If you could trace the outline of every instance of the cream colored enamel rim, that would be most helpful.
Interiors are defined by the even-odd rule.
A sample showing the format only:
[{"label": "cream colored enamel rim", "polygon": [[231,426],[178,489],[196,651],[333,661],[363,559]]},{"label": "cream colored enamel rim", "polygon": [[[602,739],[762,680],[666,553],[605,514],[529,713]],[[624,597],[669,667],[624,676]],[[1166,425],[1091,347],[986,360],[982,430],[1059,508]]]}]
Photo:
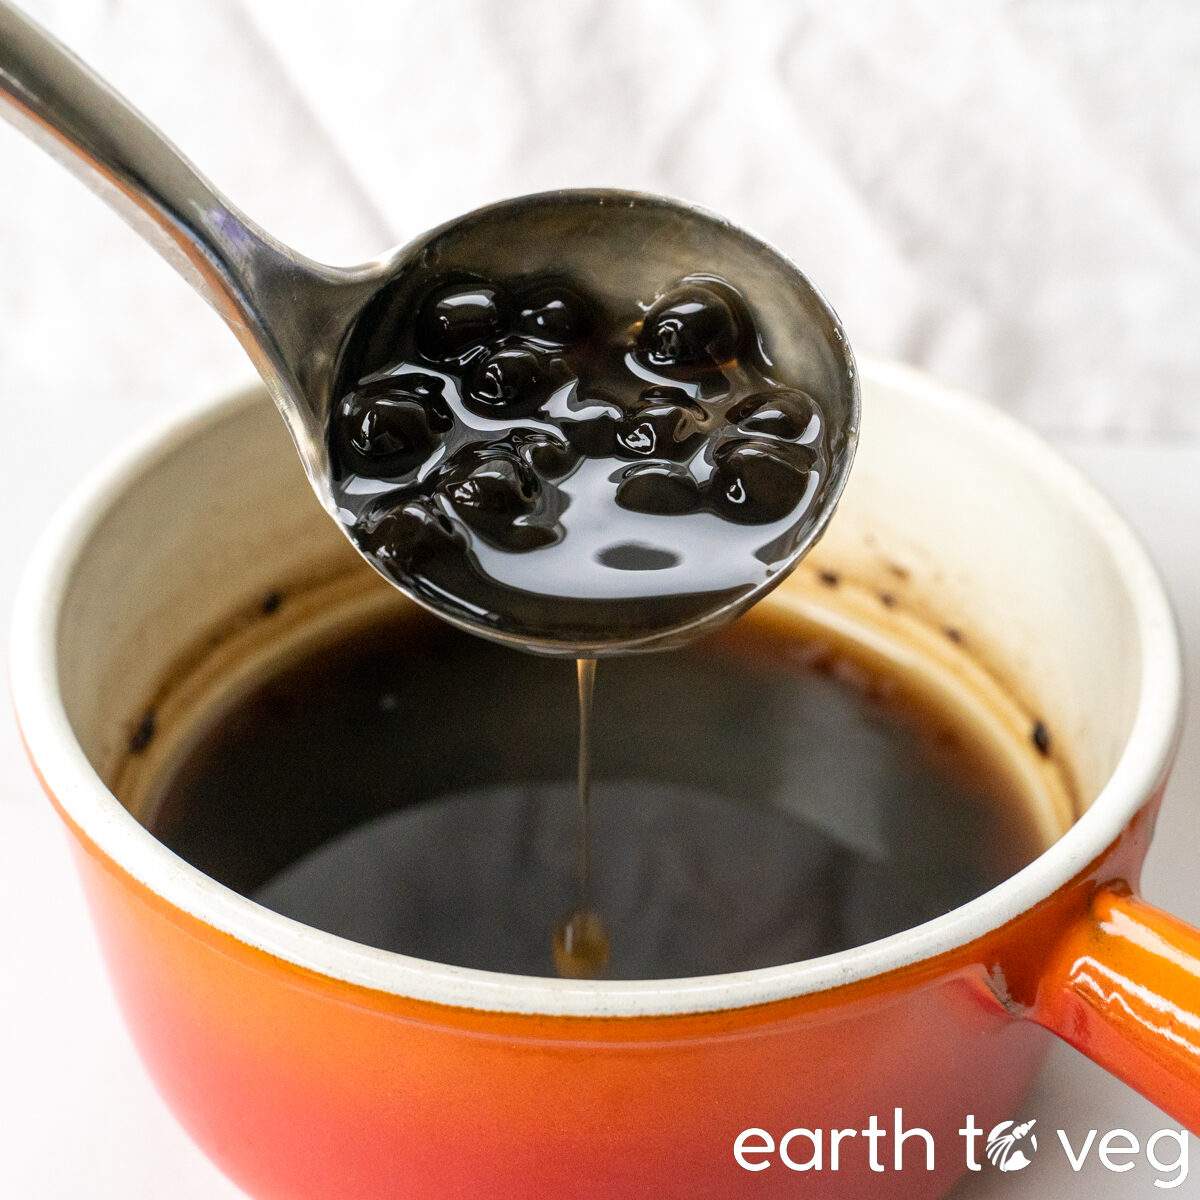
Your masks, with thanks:
[{"label": "cream colored enamel rim", "polygon": [[57,688],[56,632],[66,583],[101,514],[115,506],[135,477],[247,399],[246,395],[200,406],[144,437],[79,489],[51,524],[30,563],[17,599],[12,644],[12,682],[18,717],[35,762],[66,813],[98,848],[169,903],[253,947],[312,971],[364,987],[442,1004],[494,1011],[602,1017],[674,1014],[744,1007],[836,987],[914,963],[971,941],[1014,918],[1076,875],[1112,843],[1161,780],[1170,762],[1181,715],[1181,660],[1175,621],[1157,573],[1131,531],[1087,481],[1036,435],[988,405],[936,384],[909,368],[888,364],[864,364],[864,382],[918,394],[935,408],[953,409],[978,437],[1004,442],[1041,479],[1058,501],[1080,515],[1117,562],[1133,603],[1142,644],[1142,684],[1131,734],[1109,784],[1080,820],[1033,863],[974,901],[929,922],[868,945],[792,965],[687,979],[622,982],[539,979],[448,966],[362,946],[273,913],[211,880],[169,851],[134,820],[99,779],[75,739]]}]

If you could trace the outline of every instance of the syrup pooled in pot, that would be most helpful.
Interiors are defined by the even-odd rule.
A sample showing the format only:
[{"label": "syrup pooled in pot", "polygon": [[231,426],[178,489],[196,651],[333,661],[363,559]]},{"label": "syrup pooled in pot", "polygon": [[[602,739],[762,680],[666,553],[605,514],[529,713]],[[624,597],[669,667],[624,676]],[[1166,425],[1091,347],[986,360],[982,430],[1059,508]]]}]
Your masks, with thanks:
[{"label": "syrup pooled in pot", "polygon": [[608,979],[672,978],[754,969],[833,953],[920,924],[976,897],[1031,861],[1064,829],[1070,807],[1063,783],[1024,769],[1022,754],[1041,755],[1016,732],[986,730],[965,719],[920,667],[908,674],[831,626],[813,626],[768,603],[712,636],[668,655],[621,656],[602,663],[591,737],[590,852],[585,906],[579,904],[575,679],[563,664],[471,636],[409,605],[365,621],[330,622],[314,639],[282,647],[237,688],[218,688],[213,709],[140,784],[135,773],[145,756],[131,752],[131,774],[117,790],[165,844],[210,877],[292,918],[360,943],[457,966],[538,976],[599,974]]},{"label": "syrup pooled in pot", "polygon": [[820,494],[829,474],[826,419],[819,399],[773,375],[750,309],[734,287],[713,275],[664,280],[659,294],[622,301],[602,297],[575,278],[544,274],[494,278],[454,271],[381,296],[344,353],[328,437],[335,498],[352,539],[379,570],[411,594],[478,632],[498,634],[539,649],[636,642],[735,605],[784,568],[817,522]]}]

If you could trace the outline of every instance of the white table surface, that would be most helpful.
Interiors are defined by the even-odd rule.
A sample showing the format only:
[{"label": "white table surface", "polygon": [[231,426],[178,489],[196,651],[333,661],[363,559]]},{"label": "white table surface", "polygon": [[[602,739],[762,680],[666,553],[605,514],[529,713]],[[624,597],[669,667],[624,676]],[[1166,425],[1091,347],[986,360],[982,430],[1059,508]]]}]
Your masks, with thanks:
[{"label": "white table surface", "polygon": [[[29,1200],[229,1200],[243,1195],[210,1165],[175,1123],[142,1070],[114,1003],[67,853],[67,840],[25,761],[12,718],[0,718],[0,942],[7,960],[0,989],[0,1196]],[[1188,681],[1193,693],[1200,684],[1200,556],[1193,525],[1200,508],[1200,442],[1074,440],[1059,444],[1108,492],[1147,541],[1165,574],[1188,641]],[[1018,1117],[1037,1116],[1047,1137],[1062,1126],[1078,1141],[1090,1129],[1128,1128],[1141,1137],[1170,1123],[1163,1114],[1067,1047],[1056,1048],[1034,1094]],[[1200,713],[1193,709],[1145,877],[1147,899],[1200,923],[1200,879],[1195,868],[1200,808]],[[1192,1139],[1194,1165],[1185,1184],[1169,1192],[1152,1186],[1157,1175],[1143,1164],[1121,1176],[1094,1167],[1072,1175],[1056,1144],[1019,1175],[985,1172],[967,1181],[955,1195],[963,1200],[1095,1197],[1128,1200],[1142,1196],[1200,1197],[1200,1146]],[[57,494],[82,464],[83,450],[42,474],[8,454],[0,495],[0,616],[7,626],[17,576],[42,522],[30,509],[30,499]],[[128,430],[106,432],[113,441]]]}]

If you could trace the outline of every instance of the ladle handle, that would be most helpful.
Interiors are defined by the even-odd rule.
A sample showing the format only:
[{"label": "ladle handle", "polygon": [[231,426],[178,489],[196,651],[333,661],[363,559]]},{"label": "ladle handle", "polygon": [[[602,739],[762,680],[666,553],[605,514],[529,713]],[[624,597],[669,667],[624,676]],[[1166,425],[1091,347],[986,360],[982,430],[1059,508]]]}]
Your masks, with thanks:
[{"label": "ladle handle", "polygon": [[266,381],[294,394],[303,391],[303,379],[295,378],[312,339],[311,295],[339,273],[309,262],[269,236],[230,204],[157,129],[85,64],[22,13],[0,1],[0,112],[71,170],[161,253],[229,324]]}]

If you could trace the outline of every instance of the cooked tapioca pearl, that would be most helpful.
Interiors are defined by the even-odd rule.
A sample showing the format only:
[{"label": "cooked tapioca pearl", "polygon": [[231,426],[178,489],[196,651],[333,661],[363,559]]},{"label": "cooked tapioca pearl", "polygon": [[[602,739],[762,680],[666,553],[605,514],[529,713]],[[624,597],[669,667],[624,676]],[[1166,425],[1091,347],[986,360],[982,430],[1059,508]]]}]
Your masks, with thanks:
[{"label": "cooked tapioca pearl", "polygon": [[691,456],[704,439],[704,432],[698,428],[698,418],[690,402],[686,407],[668,400],[656,400],[640,407],[617,428],[616,438],[621,456],[652,457],[682,460]]},{"label": "cooked tapioca pearl", "polygon": [[506,323],[508,304],[499,289],[486,281],[455,281],[435,289],[421,304],[416,323],[417,344],[422,354],[432,361],[449,363],[462,362],[478,353],[487,342],[501,333]]},{"label": "cooked tapioca pearl", "polygon": [[517,329],[521,334],[542,344],[553,346],[567,346],[579,342],[591,331],[592,319],[589,305],[580,295],[568,287],[554,283],[549,283],[528,291],[519,303]]},{"label": "cooked tapioca pearl", "polygon": [[519,516],[524,512],[532,512],[538,497],[538,479],[528,468],[524,468],[516,456],[507,454],[492,454],[483,458],[459,478],[446,481],[446,494],[456,509],[475,512],[494,512],[508,516]]},{"label": "cooked tapioca pearl", "polygon": [[544,355],[526,347],[510,347],[498,351],[477,364],[469,374],[463,397],[468,407],[479,414],[497,417],[529,415],[541,406],[554,388],[554,378],[550,363]]},{"label": "cooked tapioca pearl", "polygon": [[347,460],[343,465],[363,475],[378,477],[400,476],[417,468],[431,456],[440,444],[440,436],[452,428],[453,420],[442,396],[443,380],[427,375],[408,375],[395,380],[381,381],[367,385],[345,398],[339,409],[342,457]]},{"label": "cooked tapioca pearl", "polygon": [[445,385],[445,381],[439,376],[421,372],[407,372],[378,382],[378,386],[386,386],[432,404],[438,405],[446,420],[450,421],[449,412],[442,401]]},{"label": "cooked tapioca pearl", "polygon": [[714,453],[714,467],[709,483],[710,494],[714,508],[723,516],[738,523],[754,524],[769,523],[785,517],[795,509],[804,493],[808,471],[791,448],[772,442],[744,440],[731,440],[719,445]]},{"label": "cooked tapioca pearl", "polygon": [[653,366],[665,368],[712,369],[737,357],[742,339],[741,324],[730,303],[714,288],[696,283],[676,287],[657,300],[646,314],[638,339],[638,348]]},{"label": "cooked tapioca pearl", "polygon": [[791,441],[812,442],[820,429],[820,415],[815,401],[806,393],[796,389],[780,388],[749,396],[735,404],[726,414],[727,421],[748,432],[759,433]]},{"label": "cooked tapioca pearl", "polygon": [[658,515],[676,515],[694,511],[700,506],[701,496],[698,484],[685,469],[663,463],[648,463],[627,469],[618,483],[615,496],[617,505],[632,511]]},{"label": "cooked tapioca pearl", "polygon": [[518,450],[523,460],[544,479],[557,479],[569,473],[578,462],[578,454],[566,443],[543,433],[533,433],[518,439]]},{"label": "cooked tapioca pearl", "polygon": [[698,423],[707,419],[707,413],[703,406],[696,402],[682,387],[655,385],[643,390],[635,407],[639,408],[662,403],[670,404],[690,414]]},{"label": "cooked tapioca pearl", "polygon": [[596,410],[580,419],[563,421],[560,426],[572,449],[584,456],[595,458],[610,457],[616,452],[619,420],[598,405]]},{"label": "cooked tapioca pearl", "polygon": [[385,565],[401,571],[419,567],[441,552],[448,550],[461,554],[461,535],[456,533],[444,515],[435,511],[426,502],[413,500],[391,510],[382,510],[368,517],[357,529],[358,539],[365,551]]},{"label": "cooked tapioca pearl", "polygon": [[504,549],[519,550],[532,549],[556,540],[558,535],[553,528],[516,522],[534,512],[541,492],[541,485],[535,472],[509,451],[491,451],[473,462],[468,458],[449,472],[443,486],[445,494],[458,515],[474,529]]}]

